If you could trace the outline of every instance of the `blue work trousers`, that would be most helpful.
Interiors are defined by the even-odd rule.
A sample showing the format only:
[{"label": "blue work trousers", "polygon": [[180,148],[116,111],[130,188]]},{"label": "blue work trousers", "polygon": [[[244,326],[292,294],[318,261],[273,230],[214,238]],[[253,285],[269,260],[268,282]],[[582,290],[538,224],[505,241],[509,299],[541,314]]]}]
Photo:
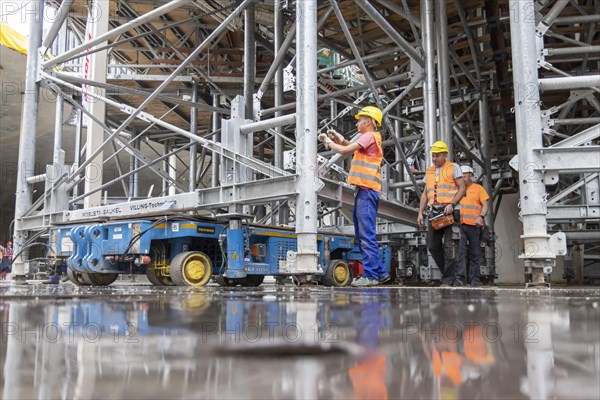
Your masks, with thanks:
[{"label": "blue work trousers", "polygon": [[355,239],[361,251],[364,270],[363,277],[367,278],[376,279],[382,278],[387,274],[382,262],[376,236],[376,216],[379,203],[379,192],[374,190],[359,188],[356,194],[353,214],[353,218],[355,230]]},{"label": "blue work trousers", "polygon": [[[459,267],[458,276],[464,283],[468,282],[472,284],[480,284],[480,246],[481,228],[479,227],[465,224],[461,224],[461,237],[459,247]],[[467,258],[469,263],[469,276],[466,281],[466,268]]]}]

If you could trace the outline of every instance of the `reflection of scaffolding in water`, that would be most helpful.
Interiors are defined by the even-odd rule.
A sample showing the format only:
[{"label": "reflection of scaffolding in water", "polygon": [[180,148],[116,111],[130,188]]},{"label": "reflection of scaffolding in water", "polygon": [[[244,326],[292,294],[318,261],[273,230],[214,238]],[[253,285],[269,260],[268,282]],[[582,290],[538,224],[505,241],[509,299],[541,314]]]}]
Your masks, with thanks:
[{"label": "reflection of scaffolding in water", "polygon": [[[266,393],[278,398],[353,398],[353,386],[348,376],[351,368],[374,355],[385,355],[387,373],[381,374],[391,398],[436,397],[445,376],[433,369],[432,350],[449,351],[462,357],[460,392],[464,397],[475,398],[475,393],[514,398],[519,393],[527,397],[586,398],[596,398],[600,383],[595,378],[600,370],[597,317],[599,310],[582,302],[592,291],[579,293],[580,297],[565,297],[560,291],[552,304],[543,296],[531,295],[525,304],[517,294],[504,291],[470,298],[468,307],[460,297],[429,290],[410,289],[358,295],[348,292],[314,291],[299,302],[295,291],[278,292],[278,301],[259,298],[250,300],[223,294],[220,299],[212,293],[173,293],[159,300],[154,292],[151,299],[131,301],[131,296],[105,298],[96,296],[70,301],[43,301],[27,304],[15,299],[6,302],[0,325],[3,330],[0,346],[5,375],[2,398],[129,398],[134,397],[237,398],[241,397],[264,398]],[[481,354],[489,357],[467,359],[469,342],[483,344]],[[511,386],[498,379],[498,375],[510,378]],[[326,332],[328,326],[335,328],[330,334]]]},{"label": "reflection of scaffolding in water", "polygon": [[[29,52],[16,209],[15,244],[22,249],[30,232],[44,229],[50,224],[117,217],[137,217],[184,212],[229,218],[252,218],[263,223],[295,225],[299,236],[299,271],[313,271],[316,227],[349,227],[352,189],[322,176],[332,164],[336,174],[346,162],[322,150],[318,169],[316,133],[325,123],[347,133],[353,130],[352,118],[338,118],[371,101],[385,110],[385,158],[383,166],[382,220],[401,224],[383,225],[388,236],[408,231],[415,224],[421,174],[429,162],[425,149],[437,138],[453,144],[454,159],[471,162],[498,209],[503,193],[514,191],[516,183],[508,163],[519,148],[519,176],[535,175],[534,180],[519,179],[526,257],[536,273],[553,266],[555,236],[548,238],[548,222],[577,240],[589,240],[598,230],[598,182],[597,143],[600,106],[598,99],[597,18],[599,11],[592,1],[570,6],[567,1],[546,2],[420,1],[353,1],[256,3],[250,0],[221,6],[184,0],[157,2],[157,9],[144,2],[93,2],[93,9],[101,11],[87,25],[85,4],[68,0],[45,2],[60,9],[46,36],[42,37],[42,18],[31,23],[30,48],[51,48],[55,58],[45,61]],[[79,123],[74,155],[62,152],[63,128],[59,117],[55,132],[54,164],[44,175],[34,176],[37,93],[43,88],[57,95],[57,116],[66,102],[90,120],[84,147]],[[514,76],[533,76],[524,87],[542,91],[545,110],[531,110],[517,100],[515,127],[511,113],[510,68],[507,36],[509,25],[512,33],[522,32],[513,43]],[[336,54],[340,63],[319,66],[316,53],[323,47]],[[365,84],[350,83],[338,70],[350,66],[360,71]],[[486,274],[495,275],[493,243],[486,250]],[[535,54],[543,72],[541,80],[528,57]],[[514,80],[516,97],[531,95]],[[20,257],[13,268],[17,276],[26,272]],[[43,194],[34,199],[34,185],[44,185]],[[89,110],[81,106],[83,94],[91,98]],[[486,224],[493,228],[495,213],[488,213]],[[89,63],[91,73],[82,77],[81,68]],[[300,162],[285,166],[286,155]],[[505,20],[508,11],[521,13]],[[115,168],[115,178],[108,176],[109,168]],[[546,204],[546,190],[554,192]],[[581,62],[572,58],[583,53]]]}]

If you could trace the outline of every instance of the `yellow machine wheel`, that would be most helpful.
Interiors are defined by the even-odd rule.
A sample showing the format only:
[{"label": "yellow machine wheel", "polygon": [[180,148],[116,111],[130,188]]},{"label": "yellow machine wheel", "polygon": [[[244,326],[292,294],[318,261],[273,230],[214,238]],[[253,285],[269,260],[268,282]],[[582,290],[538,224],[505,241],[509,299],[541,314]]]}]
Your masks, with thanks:
[{"label": "yellow machine wheel", "polygon": [[322,278],[322,283],[327,286],[332,286],[336,287],[347,286],[352,282],[353,276],[352,272],[350,268],[346,262],[342,260],[331,260],[326,271]]},{"label": "yellow machine wheel", "polygon": [[195,287],[205,286],[209,281],[212,275],[212,263],[210,259],[205,253],[199,252],[183,252],[174,257],[170,265],[170,273],[172,281],[179,286],[197,286]]}]

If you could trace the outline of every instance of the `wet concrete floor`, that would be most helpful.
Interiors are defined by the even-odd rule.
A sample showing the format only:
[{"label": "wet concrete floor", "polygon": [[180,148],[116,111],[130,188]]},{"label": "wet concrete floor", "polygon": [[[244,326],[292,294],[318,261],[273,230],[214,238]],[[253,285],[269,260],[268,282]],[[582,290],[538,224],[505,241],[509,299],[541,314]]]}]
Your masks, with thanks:
[{"label": "wet concrete floor", "polygon": [[0,366],[3,370],[0,392],[0,399],[34,398],[121,399],[125,398],[296,399],[393,399],[481,398],[532,399],[556,398],[597,399],[600,395],[600,291],[596,289],[459,289],[390,287],[363,289],[263,285],[257,289],[208,287],[199,290],[132,285],[120,285],[96,289],[74,286],[70,284],[17,286],[0,284]]}]

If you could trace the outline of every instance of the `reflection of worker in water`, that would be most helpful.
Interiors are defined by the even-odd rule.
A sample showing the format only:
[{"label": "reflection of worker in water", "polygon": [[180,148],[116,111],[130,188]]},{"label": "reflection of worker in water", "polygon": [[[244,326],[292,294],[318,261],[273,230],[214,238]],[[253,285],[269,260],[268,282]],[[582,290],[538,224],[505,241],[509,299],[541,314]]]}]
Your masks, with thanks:
[{"label": "reflection of worker in water", "polygon": [[429,327],[422,330],[421,337],[426,355],[430,358],[433,375],[437,378],[441,398],[456,398],[461,397],[458,392],[464,383],[473,379],[478,379],[482,376],[484,371],[494,364],[495,360],[492,344],[487,335],[488,321],[484,316],[479,317],[478,313],[468,314],[458,311],[451,306],[446,306],[445,314],[450,310],[450,315],[444,315],[444,320],[439,320],[434,324],[435,328]]},{"label": "reflection of worker in water", "polygon": [[388,399],[388,393],[385,381],[387,360],[385,355],[378,352],[379,338],[379,331],[382,325],[383,321],[381,314],[381,304],[371,301],[361,304],[359,317],[357,320],[357,342],[365,347],[366,353],[353,367],[349,369],[349,374],[356,398],[361,399]]}]

